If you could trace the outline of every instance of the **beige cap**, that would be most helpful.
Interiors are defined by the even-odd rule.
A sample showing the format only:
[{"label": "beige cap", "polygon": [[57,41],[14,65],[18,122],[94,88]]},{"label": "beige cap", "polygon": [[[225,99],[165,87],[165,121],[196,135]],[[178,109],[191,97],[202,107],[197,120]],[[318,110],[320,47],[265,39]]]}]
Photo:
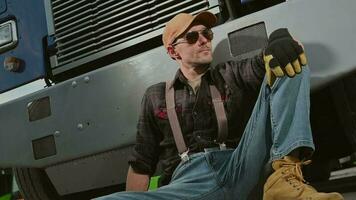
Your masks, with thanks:
[{"label": "beige cap", "polygon": [[163,32],[162,39],[164,47],[166,48],[171,44],[173,43],[175,39],[184,33],[190,26],[193,22],[197,22],[209,28],[210,28],[216,24],[217,20],[216,16],[210,12],[206,11],[204,11],[194,16],[190,14],[186,13],[181,13],[177,15],[168,22],[167,23]]}]

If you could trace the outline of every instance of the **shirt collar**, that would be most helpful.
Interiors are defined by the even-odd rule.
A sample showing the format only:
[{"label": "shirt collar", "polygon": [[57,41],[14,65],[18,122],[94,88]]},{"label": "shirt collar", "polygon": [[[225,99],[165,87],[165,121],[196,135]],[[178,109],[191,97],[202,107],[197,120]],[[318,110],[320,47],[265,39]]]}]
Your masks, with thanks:
[{"label": "shirt collar", "polygon": [[[178,69],[172,82],[171,81],[172,85],[170,87],[174,86],[176,87],[180,84],[186,85],[188,84],[188,80],[187,79],[184,75],[180,69]],[[211,70],[209,66],[207,70],[207,71],[202,77],[202,78],[209,77],[210,80],[211,76]]]}]

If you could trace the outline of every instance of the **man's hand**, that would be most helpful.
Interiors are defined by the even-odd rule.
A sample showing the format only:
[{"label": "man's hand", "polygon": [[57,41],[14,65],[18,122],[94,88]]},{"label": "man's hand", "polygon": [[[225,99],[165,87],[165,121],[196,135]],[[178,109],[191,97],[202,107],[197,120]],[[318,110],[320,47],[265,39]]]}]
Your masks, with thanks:
[{"label": "man's hand", "polygon": [[126,191],[147,191],[148,189],[150,179],[149,175],[141,174],[135,172],[130,165],[128,172],[126,183]]},{"label": "man's hand", "polygon": [[264,56],[263,56],[265,64],[267,80],[267,85],[272,86],[276,78],[277,77],[281,77],[287,74],[289,77],[293,77],[302,71],[302,66],[306,65],[307,63],[306,55],[305,55],[303,47],[296,41],[292,37],[286,28],[282,28],[276,30],[272,32],[269,38],[267,46],[264,51]]}]

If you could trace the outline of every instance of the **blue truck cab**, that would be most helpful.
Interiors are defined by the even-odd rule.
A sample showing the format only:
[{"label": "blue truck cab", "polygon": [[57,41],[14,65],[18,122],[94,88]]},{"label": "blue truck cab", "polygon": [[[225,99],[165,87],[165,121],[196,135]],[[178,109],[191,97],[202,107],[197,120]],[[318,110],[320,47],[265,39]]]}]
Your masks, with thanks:
[{"label": "blue truck cab", "polygon": [[0,0],[0,24],[1,42],[0,50],[1,54],[0,61],[3,65],[0,69],[0,92],[2,93],[40,78],[44,78],[46,74],[45,55],[43,40],[48,36],[47,25],[43,1],[28,1],[6,0]]}]

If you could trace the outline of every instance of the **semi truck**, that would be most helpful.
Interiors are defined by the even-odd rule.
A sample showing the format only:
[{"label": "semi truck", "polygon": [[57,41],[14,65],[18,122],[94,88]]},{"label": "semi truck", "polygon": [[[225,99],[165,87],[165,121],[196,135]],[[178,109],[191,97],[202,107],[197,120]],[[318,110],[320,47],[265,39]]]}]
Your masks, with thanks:
[{"label": "semi truck", "polygon": [[[292,35],[303,43],[308,59],[311,72],[311,124],[316,148],[312,164],[304,169],[307,180],[321,191],[356,192],[355,175],[352,170],[355,166],[356,138],[356,55],[356,22],[355,17],[356,1],[344,0],[157,0],[0,0],[0,64],[0,91],[3,96],[39,81],[43,87],[20,97],[10,99],[0,104],[0,167],[4,172],[2,188],[10,191],[9,183],[14,176],[22,196],[27,200],[85,200],[125,189],[128,156],[135,142],[136,128],[141,99],[146,88],[152,84],[172,78],[177,69],[175,62],[167,56],[160,37],[165,23],[175,15],[181,12],[196,14],[202,11],[210,11],[218,17],[218,24],[213,28],[214,34],[213,48],[214,64],[231,60],[239,60],[258,55],[265,47],[269,33],[278,28],[288,28]],[[4,196],[9,194],[0,190]]]}]

